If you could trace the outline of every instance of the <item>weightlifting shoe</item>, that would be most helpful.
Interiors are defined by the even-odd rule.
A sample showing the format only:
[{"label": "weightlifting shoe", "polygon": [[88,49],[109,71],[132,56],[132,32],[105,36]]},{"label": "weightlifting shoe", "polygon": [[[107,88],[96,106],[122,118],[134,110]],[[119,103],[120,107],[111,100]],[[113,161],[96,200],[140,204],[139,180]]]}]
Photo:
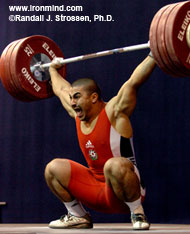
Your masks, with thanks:
[{"label": "weightlifting shoe", "polygon": [[133,225],[133,229],[136,230],[148,230],[150,226],[150,224],[147,219],[145,215],[143,214],[137,214],[131,213],[131,221]]},{"label": "weightlifting shoe", "polygon": [[61,218],[57,220],[50,222],[49,225],[50,228],[59,229],[73,229],[71,228],[82,229],[93,228],[93,225],[91,217],[88,213],[85,216],[81,217],[77,217],[68,213],[67,215],[63,216],[61,216]]}]

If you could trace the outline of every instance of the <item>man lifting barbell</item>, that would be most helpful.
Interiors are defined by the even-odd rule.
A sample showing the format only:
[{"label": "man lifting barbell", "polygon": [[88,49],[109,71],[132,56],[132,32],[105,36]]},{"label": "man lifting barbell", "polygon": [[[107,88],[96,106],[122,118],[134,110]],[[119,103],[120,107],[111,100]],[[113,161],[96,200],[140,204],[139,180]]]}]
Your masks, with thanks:
[{"label": "man lifting barbell", "polygon": [[[139,87],[148,79],[154,68],[156,62],[163,71],[172,76],[179,77],[185,77],[190,75],[189,49],[190,45],[189,6],[189,1],[167,5],[159,10],[152,21],[150,31],[150,46],[154,59],[149,56],[136,68],[129,80],[125,82],[116,96],[106,103],[101,99],[101,93],[98,87],[94,81],[89,79],[81,79],[76,81],[72,84],[63,79],[57,71],[61,66],[58,61],[54,60],[50,67],[50,73],[54,92],[60,99],[64,107],[75,120],[80,147],[88,164],[87,168],[71,160],[65,159],[55,159],[48,164],[45,171],[46,182],[52,191],[65,205],[68,211],[68,214],[55,221],[50,222],[49,227],[54,228],[91,228],[93,224],[90,216],[83,207],[82,204],[99,211],[111,213],[125,213],[130,212],[133,229],[138,230],[147,230],[151,226],[147,220],[141,203],[145,195],[145,191],[142,185],[135,158],[132,141],[132,128],[129,119],[136,105],[136,97]],[[86,59],[107,54],[111,54],[124,51],[125,49],[114,50],[70,59],[67,62]],[[147,47],[146,44],[141,47]]]},{"label": "man lifting barbell", "polygon": [[144,198],[146,189],[142,187],[140,176],[136,164],[135,155],[132,142],[132,128],[129,118],[133,112],[136,105],[136,97],[138,89],[148,78],[152,72],[155,66],[154,59],[148,56],[135,70],[130,78],[121,88],[116,96],[106,103],[101,99],[101,92],[97,84],[92,79],[80,79],[71,84],[63,78],[57,71],[61,66],[59,58],[54,59],[50,67],[50,72],[53,90],[60,100],[62,104],[71,117],[75,118],[78,137],[80,147],[88,164],[88,168],[71,160],[58,158],[53,160],[46,166],[45,173],[45,177],[50,190],[64,203],[69,213],[57,220],[53,221],[49,224],[49,228],[92,228],[93,226],[90,215],[83,208],[82,203],[95,210],[110,213],[127,213],[131,212],[131,220],[133,224],[133,229],[138,230],[147,230],[150,226],[146,218],[141,202]]},{"label": "man lifting barbell", "polygon": [[[124,213],[131,212],[131,218],[134,229],[139,230],[149,229],[149,225],[140,202],[144,199],[145,193],[137,167],[132,142],[132,128],[129,119],[136,105],[136,96],[138,89],[148,78],[156,64],[168,75],[176,77],[190,77],[190,1],[185,1],[165,6],[160,9],[154,17],[151,24],[149,35],[150,43],[99,52],[67,59],[56,59],[49,63],[54,57],[63,57],[61,50],[52,40],[44,36],[37,35],[14,41],[5,48],[1,56],[0,65],[0,73],[2,84],[11,95],[21,101],[34,101],[51,97],[55,94],[59,97],[64,107],[68,112],[75,119],[80,146],[88,164],[89,169],[71,160],[63,159],[55,159],[48,164],[45,171],[46,182],[52,191],[65,205],[69,214],[49,224],[50,228],[91,228],[93,224],[90,216],[82,207],[82,203],[93,209],[110,213]],[[98,57],[140,49],[149,48],[150,46],[154,59],[149,56],[137,67],[129,80],[125,82],[116,96],[106,103],[101,99],[100,89],[92,79],[82,79],[75,81],[72,85],[61,76],[65,77],[65,64]],[[52,87],[49,81],[51,75]],[[49,72],[45,69],[50,66]]]}]

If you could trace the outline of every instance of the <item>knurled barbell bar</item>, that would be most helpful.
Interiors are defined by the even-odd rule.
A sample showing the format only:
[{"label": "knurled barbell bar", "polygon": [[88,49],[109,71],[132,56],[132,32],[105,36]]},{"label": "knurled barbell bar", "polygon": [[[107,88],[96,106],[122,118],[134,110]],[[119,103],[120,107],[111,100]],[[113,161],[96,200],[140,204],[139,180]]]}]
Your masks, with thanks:
[{"label": "knurled barbell bar", "polygon": [[[1,56],[0,65],[0,74],[1,80],[6,90],[15,98],[21,101],[34,101],[51,97],[54,96],[50,82],[49,67],[53,58],[61,56],[63,65],[71,63],[104,56],[115,54],[150,48],[154,58],[159,67],[166,73],[171,76],[178,77],[190,77],[190,1],[185,1],[183,2],[174,3],[163,7],[156,13],[151,23],[149,34],[149,42],[147,43],[108,50],[70,58],[65,59],[61,50],[54,41],[47,37],[39,35],[30,36],[10,43],[4,50]],[[66,77],[66,69],[64,65],[59,71],[64,78]]]}]

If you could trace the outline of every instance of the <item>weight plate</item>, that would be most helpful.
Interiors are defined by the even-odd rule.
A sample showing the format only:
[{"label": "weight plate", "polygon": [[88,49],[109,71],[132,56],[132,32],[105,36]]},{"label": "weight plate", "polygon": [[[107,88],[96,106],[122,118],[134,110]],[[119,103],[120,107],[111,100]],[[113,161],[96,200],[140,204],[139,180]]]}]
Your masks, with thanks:
[{"label": "weight plate", "polygon": [[[17,45],[14,49],[12,59],[12,71],[15,75],[21,86],[24,90],[32,96],[37,98],[37,100],[51,97],[54,95],[50,84],[49,71],[38,71],[38,69],[34,67],[36,61],[36,64],[46,62],[49,57],[50,62],[54,57],[64,57],[62,52],[55,42],[47,37],[39,35],[34,35],[36,36],[31,36],[27,38],[23,39],[23,41],[17,44]],[[66,70],[65,66],[60,70],[61,76],[65,77]]]},{"label": "weight plate", "polygon": [[7,92],[8,90],[10,94],[15,98],[19,100],[24,101],[25,99],[25,98],[21,93],[21,91],[17,88],[13,79],[12,78],[10,71],[10,59],[12,56],[12,52],[15,47],[20,41],[20,40],[17,41],[10,46],[6,54],[5,59],[4,66],[5,68],[6,80],[3,81],[6,82],[7,88]]},{"label": "weight plate", "polygon": [[5,67],[6,55],[9,49],[13,44],[17,42],[18,41],[14,41],[12,42],[6,46],[6,47],[3,51],[1,55],[0,64],[0,77],[3,85],[6,90],[7,85],[8,77],[7,79],[5,72],[6,74]]},{"label": "weight plate", "polygon": [[157,30],[159,22],[163,14],[170,6],[171,5],[167,5],[163,7],[156,13],[156,14],[153,19],[151,23],[149,34],[150,44],[150,48],[154,58],[157,64],[161,69],[162,70],[169,75],[173,76],[173,72],[167,68],[163,62],[160,54],[158,49],[157,38]]},{"label": "weight plate", "polygon": [[158,50],[160,54],[162,60],[166,67],[172,72],[174,77],[184,77],[189,76],[190,73],[185,69],[181,66],[178,66],[178,67],[174,64],[169,56],[166,46],[165,39],[165,26],[168,18],[170,14],[178,5],[179,4],[171,4],[170,7],[167,8],[162,15],[162,16],[158,24],[157,31],[157,40]]},{"label": "weight plate", "polygon": [[10,51],[7,56],[8,56],[7,59],[8,63],[7,65],[9,69],[8,68],[10,75],[10,82],[12,83],[12,87],[14,87],[14,92],[17,96],[19,100],[27,102],[38,100],[38,98],[33,96],[24,89],[23,88],[20,83],[17,74],[15,74],[13,70],[14,58],[13,53],[15,49],[24,39],[26,38],[22,39],[11,49],[10,50]]},{"label": "weight plate", "polygon": [[30,101],[31,97],[28,96],[28,92],[27,94],[16,81],[17,77],[12,76],[11,71],[12,65],[11,60],[14,49],[22,40],[18,40],[17,42],[12,45],[11,46],[7,52],[5,59],[5,66],[7,77],[9,77],[9,79],[7,79],[7,84],[9,85],[10,91],[9,93],[18,100],[27,102]]},{"label": "weight plate", "polygon": [[4,50],[1,56],[0,68],[1,78],[2,83],[4,87],[8,92],[9,94],[13,96],[13,97],[18,99],[18,98],[15,92],[14,88],[11,83],[10,80],[11,79],[9,71],[8,62],[7,58],[9,54],[11,49],[21,40],[17,40],[13,42],[8,45]]},{"label": "weight plate", "polygon": [[166,33],[165,34],[165,40],[168,52],[174,64],[181,67],[185,66],[188,70],[190,67],[190,49],[188,45],[186,37],[187,29],[189,25],[190,21],[190,3],[189,1],[185,1],[180,4],[172,11],[168,17],[168,19],[165,28]]}]

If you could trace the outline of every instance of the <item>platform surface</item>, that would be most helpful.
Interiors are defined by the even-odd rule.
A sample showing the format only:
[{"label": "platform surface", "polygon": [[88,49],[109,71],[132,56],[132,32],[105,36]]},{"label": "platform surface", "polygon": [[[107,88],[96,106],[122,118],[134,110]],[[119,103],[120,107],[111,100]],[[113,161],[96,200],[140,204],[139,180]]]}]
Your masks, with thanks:
[{"label": "platform surface", "polygon": [[97,223],[98,224],[94,224],[94,228],[92,229],[52,229],[48,228],[48,224],[0,224],[0,233],[3,234],[57,234],[65,234],[63,233],[70,234],[76,234],[74,233],[83,234],[113,234],[144,233],[153,234],[151,233],[160,234],[175,234],[190,233],[190,225],[165,224],[152,224],[150,230],[146,231],[136,231],[132,230],[132,226],[131,224],[117,223],[107,223],[103,224]]}]

